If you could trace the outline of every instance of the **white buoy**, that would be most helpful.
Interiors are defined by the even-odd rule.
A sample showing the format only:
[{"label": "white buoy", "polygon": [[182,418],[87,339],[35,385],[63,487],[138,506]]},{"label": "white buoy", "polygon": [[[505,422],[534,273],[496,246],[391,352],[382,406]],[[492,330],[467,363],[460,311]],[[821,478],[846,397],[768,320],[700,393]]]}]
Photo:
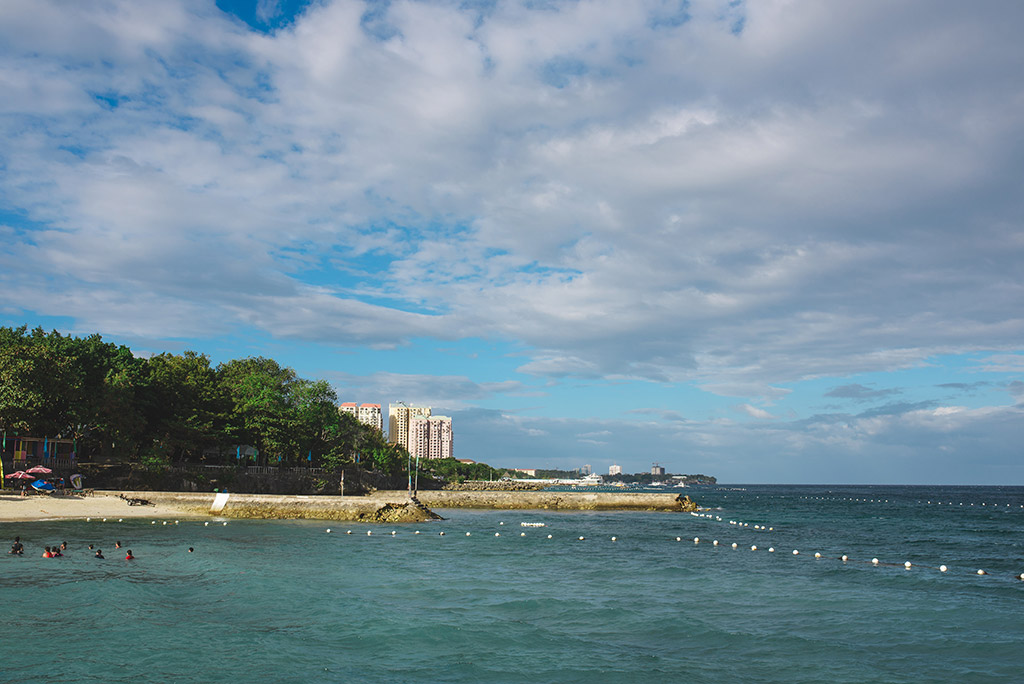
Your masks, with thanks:
[{"label": "white buoy", "polygon": [[582,541],[586,539],[585,538],[584,536],[579,536],[578,540]]},{"label": "white buoy", "polygon": [[816,552],[814,555],[814,556],[816,559],[820,559],[821,558],[821,554],[820,552]]},{"label": "white buoy", "polygon": [[351,530],[347,530],[346,533],[347,535],[351,535],[352,533],[352,531]]},{"label": "white buoy", "polygon": [[467,531],[465,536],[471,536],[471,534],[472,533],[468,532]]},{"label": "white buoy", "polygon": [[552,539],[552,535],[550,534],[548,534],[547,537],[548,539]]},{"label": "white buoy", "polygon": [[367,536],[372,536],[372,531],[368,530],[367,532]]},{"label": "white buoy", "polygon": [[204,526],[208,526],[209,524],[209,522],[204,522]]},{"label": "white buoy", "polygon": [[792,553],[794,555],[799,555],[799,551],[794,549]]},{"label": "white buoy", "polygon": [[151,524],[151,525],[155,525],[156,523],[156,521],[152,521]]},{"label": "white buoy", "polygon": [[939,568],[940,572],[947,572],[948,569],[946,565],[940,565]]},{"label": "white buoy", "polygon": [[774,528],[773,527],[769,527],[769,531],[773,531]]},{"label": "white buoy", "polygon": [[327,534],[331,533],[331,528],[327,528],[326,531]]},{"label": "white buoy", "polygon": [[[119,523],[123,522],[123,519],[119,519],[118,521]],[[177,520],[176,523],[177,525]]]},{"label": "white buoy", "polygon": [[520,536],[522,537],[526,537],[525,532],[521,532]]},{"label": "white buoy", "polygon": [[756,545],[752,545],[751,548],[752,551],[756,551],[757,550],[757,546]]},{"label": "white buoy", "polygon": [[178,525],[180,521],[176,520],[174,522],[175,525]]},{"label": "white buoy", "polygon": [[877,558],[872,558],[871,563],[874,565],[878,565],[879,563],[879,559]]},{"label": "white buoy", "polygon": [[107,521],[107,518],[103,518],[102,521],[105,522]]},{"label": "white buoy", "polygon": [[982,569],[980,569],[976,571],[978,575],[985,575],[988,573]]},{"label": "white buoy", "polygon": [[774,547],[769,547],[768,551],[771,553],[774,553],[775,550]]},{"label": "white buoy", "polygon": [[841,560],[845,562],[848,560],[848,556],[844,554],[844,555],[841,556]]},{"label": "white buoy", "polygon": [[500,523],[498,524],[503,526],[505,524],[502,520],[502,522],[498,522]]},{"label": "white buoy", "polygon": [[718,540],[715,540],[711,543],[713,543],[713,546],[718,546],[719,544]]},{"label": "white buoy", "polygon": [[738,548],[738,544],[734,542],[735,543],[732,543],[731,547],[734,549]]},{"label": "white buoy", "polygon": [[493,535],[496,537],[500,537],[500,533],[497,532]]},{"label": "white buoy", "polygon": [[1021,573],[1017,578],[1023,581],[1024,581],[1024,573]]},{"label": "white buoy", "polygon": [[694,537],[693,541],[695,542],[693,543],[699,543],[699,537]]},{"label": "white buoy", "polygon": [[904,567],[909,570],[912,566],[911,562],[908,561],[904,563]]},{"label": "white buoy", "polygon": [[439,532],[439,536],[445,536],[445,532],[444,531],[440,531],[442,532]]},{"label": "white buoy", "polygon": [[163,525],[167,525],[167,521],[163,521],[162,523]]},{"label": "white buoy", "polygon": [[681,542],[681,537],[676,537],[676,541],[679,542]]},{"label": "white buoy", "polygon": [[415,535],[419,535],[420,533],[419,529],[418,531],[417,529],[414,533]]},{"label": "white buoy", "polygon": [[396,535],[396,531],[392,530],[394,531],[391,531],[391,535],[393,536]]},{"label": "white buoy", "polygon": [[612,543],[613,542],[617,541],[617,537],[613,536],[611,538]]},{"label": "white buoy", "polygon": [[86,519],[87,521],[91,521],[91,517],[87,517]]},{"label": "white buoy", "polygon": [[225,520],[222,524],[222,526],[227,526],[228,523]]}]

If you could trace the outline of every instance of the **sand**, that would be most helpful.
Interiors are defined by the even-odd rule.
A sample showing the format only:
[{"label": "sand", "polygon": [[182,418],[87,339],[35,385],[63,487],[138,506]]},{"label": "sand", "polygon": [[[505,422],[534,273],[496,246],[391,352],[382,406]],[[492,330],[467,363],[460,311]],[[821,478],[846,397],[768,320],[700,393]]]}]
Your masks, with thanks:
[{"label": "sand", "polygon": [[0,521],[6,522],[62,519],[109,518],[113,519],[127,518],[176,519],[194,517],[164,505],[136,506],[129,506],[127,502],[119,498],[117,492],[95,492],[86,496],[70,495],[53,495],[33,494],[23,497],[8,490],[0,493]]}]

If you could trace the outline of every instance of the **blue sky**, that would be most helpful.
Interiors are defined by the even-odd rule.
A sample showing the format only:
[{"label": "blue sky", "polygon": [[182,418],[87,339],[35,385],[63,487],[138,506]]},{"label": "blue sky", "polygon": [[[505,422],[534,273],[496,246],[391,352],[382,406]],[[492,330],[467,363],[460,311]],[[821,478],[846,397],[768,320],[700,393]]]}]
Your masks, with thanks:
[{"label": "blue sky", "polygon": [[1022,196],[1024,58],[1015,29],[1024,17],[1019,3],[895,2],[576,1],[570,2],[116,0],[63,2],[0,5],[0,323],[101,335],[144,354],[195,349],[217,362],[252,355],[272,356],[306,377],[330,379],[342,400],[425,403],[453,416],[456,454],[499,466],[646,470],[656,461],[674,472],[709,472],[728,482],[1024,484],[1024,241]]}]

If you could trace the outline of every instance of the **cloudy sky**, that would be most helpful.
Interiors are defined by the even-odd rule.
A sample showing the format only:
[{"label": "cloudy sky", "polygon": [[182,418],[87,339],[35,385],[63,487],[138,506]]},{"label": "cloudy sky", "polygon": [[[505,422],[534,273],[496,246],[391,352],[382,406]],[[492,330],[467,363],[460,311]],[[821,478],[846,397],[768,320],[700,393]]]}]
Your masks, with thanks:
[{"label": "cloudy sky", "polygon": [[127,0],[0,2],[0,323],[100,335],[143,354],[194,349],[218,362],[253,355],[272,356],[307,377],[333,381],[343,401],[426,403],[454,417],[456,455],[506,466],[647,470],[656,461],[672,472],[713,474],[727,482],[1024,484],[1024,56],[1019,35],[1024,9],[1019,2],[552,0],[299,1]]}]

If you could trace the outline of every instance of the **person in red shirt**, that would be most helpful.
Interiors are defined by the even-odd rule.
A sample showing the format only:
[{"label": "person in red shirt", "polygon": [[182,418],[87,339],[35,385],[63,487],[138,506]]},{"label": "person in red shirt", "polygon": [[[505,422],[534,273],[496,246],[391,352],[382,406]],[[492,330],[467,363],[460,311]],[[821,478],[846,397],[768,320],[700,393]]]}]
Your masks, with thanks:
[{"label": "person in red shirt", "polygon": [[125,560],[134,560],[135,557],[132,555],[132,551],[128,548],[126,555]]},{"label": "person in red shirt", "polygon": [[42,555],[43,558],[52,558],[53,556],[50,546],[46,546],[44,551]]}]

